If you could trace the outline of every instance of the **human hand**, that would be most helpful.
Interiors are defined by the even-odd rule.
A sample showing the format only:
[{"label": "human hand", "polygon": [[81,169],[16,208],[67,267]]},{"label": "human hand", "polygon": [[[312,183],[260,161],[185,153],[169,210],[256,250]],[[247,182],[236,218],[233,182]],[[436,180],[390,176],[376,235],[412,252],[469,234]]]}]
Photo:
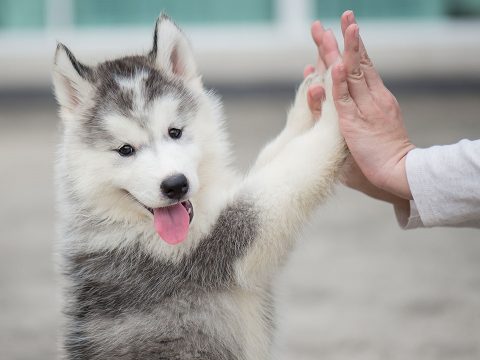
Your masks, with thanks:
[{"label": "human hand", "polygon": [[[312,26],[312,36],[319,50],[319,61],[316,67],[333,66],[332,74],[333,80],[333,94],[339,118],[340,128],[355,161],[358,166],[358,171],[354,168],[347,173],[355,179],[345,183],[372,196],[371,191],[365,187],[367,181],[375,188],[394,195],[398,198],[412,199],[405,170],[405,162],[406,154],[415,147],[410,141],[406,132],[398,103],[393,95],[388,91],[369,58],[359,34],[359,28],[355,21],[353,12],[347,11],[342,15],[341,22],[345,45],[343,57],[340,62],[340,55],[336,41],[331,31],[325,31],[319,22],[315,22]],[[305,73],[312,71],[312,67],[306,67]]]},{"label": "human hand", "polygon": [[415,147],[410,141],[404,125],[399,105],[396,99],[384,85],[382,80],[373,65],[364,46],[359,34],[359,28],[355,21],[354,15],[352,11],[344,13],[341,21],[344,38],[344,52],[342,62],[335,66],[332,71],[333,83],[333,94],[339,118],[340,127],[352,154],[361,171],[372,184],[379,188],[405,199],[412,199],[405,169],[406,154]]},{"label": "human hand", "polygon": [[[337,42],[331,30],[325,30],[319,20],[312,24],[311,33],[313,39],[318,49],[318,59],[315,67],[311,65],[306,66],[304,70],[304,78],[316,71],[321,73],[341,60],[341,56],[339,51]],[[405,200],[383,190],[373,185],[365,176],[360,169],[351,155],[349,155],[343,166],[341,179],[342,183],[351,188],[359,191],[371,197],[397,205],[401,204]],[[323,102],[315,96],[318,89],[312,85],[308,92],[308,102],[312,112],[320,110]]]}]

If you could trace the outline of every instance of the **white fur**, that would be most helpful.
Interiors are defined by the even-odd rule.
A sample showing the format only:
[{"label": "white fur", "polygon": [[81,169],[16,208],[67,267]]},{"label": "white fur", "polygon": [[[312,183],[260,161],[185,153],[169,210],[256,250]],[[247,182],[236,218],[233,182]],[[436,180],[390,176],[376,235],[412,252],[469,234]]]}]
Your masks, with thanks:
[{"label": "white fur", "polygon": [[145,72],[137,72],[134,77],[127,77],[129,78],[121,77],[116,77],[116,80],[120,87],[132,90],[134,94],[134,100],[133,98],[134,107],[137,111],[141,111],[144,103],[142,95],[141,86],[141,82],[145,80],[149,75]]},{"label": "white fur", "polygon": [[187,39],[176,25],[171,20],[160,19],[157,23],[157,43],[162,45],[162,51],[158,53],[157,59],[156,59],[158,67],[171,76],[179,75],[188,80],[193,80],[197,75],[196,65],[190,45]]},{"label": "white fur", "polygon": [[[307,85],[313,79],[309,79],[300,87],[294,107],[290,111],[286,126],[282,133],[263,150],[249,175],[239,188],[239,192],[247,190],[254,193],[266,216],[262,218],[260,240],[256,242],[245,257],[236,263],[237,280],[247,289],[261,288],[270,282],[277,269],[285,261],[295,242],[295,236],[314,208],[329,194],[345,152],[344,143],[339,131],[336,112],[331,95],[330,78],[327,83],[327,102],[324,106],[321,118],[315,123],[308,109],[305,96]],[[253,339],[261,338],[263,333],[257,319],[248,317],[249,311],[245,309],[243,316],[250,335]],[[263,354],[268,347],[268,343],[253,345],[252,353]],[[269,355],[263,356],[253,355],[248,359],[268,359]],[[254,307],[256,303],[252,302],[250,306]],[[304,121],[310,119],[309,123]]]},{"label": "white fur", "polygon": [[[331,75],[327,72],[326,85],[327,98],[320,119],[313,119],[306,101],[306,92],[309,84],[322,80],[315,74],[306,79],[300,88],[294,105],[290,111],[286,126],[280,135],[263,150],[243,186],[254,192],[266,216],[262,220],[262,240],[257,242],[245,259],[237,264],[238,277],[248,286],[254,285],[267,279],[284,260],[294,243],[296,233],[317,205],[326,198],[337,175],[339,166],[345,152],[344,143],[338,125],[338,116],[333,101],[331,89]],[[270,161],[266,162],[267,155]]]},{"label": "white fur", "polygon": [[[103,120],[120,147],[123,143],[130,143],[139,149],[137,157],[123,158],[110,149],[99,150],[85,145],[78,137],[79,128],[78,119],[84,106],[88,106],[92,96],[91,86],[75,72],[64,52],[57,53],[54,80],[56,95],[61,106],[65,129],[58,161],[60,213],[67,217],[78,210],[77,204],[67,201],[69,196],[62,184],[69,180],[73,185],[73,192],[82,206],[93,209],[94,215],[109,223],[124,223],[116,232],[101,233],[86,242],[79,243],[65,233],[63,246],[84,251],[106,250],[131,246],[140,240],[153,256],[176,262],[191,252],[211,229],[222,209],[229,203],[246,195],[253,199],[259,212],[259,234],[243,259],[238,260],[235,266],[237,281],[242,286],[231,293],[235,296],[224,299],[225,303],[233,309],[232,325],[244,340],[246,360],[269,359],[270,341],[261,312],[261,303],[272,277],[293,246],[296,233],[317,205],[327,197],[335,180],[340,165],[345,155],[345,145],[338,128],[337,117],[331,93],[330,74],[326,77],[327,99],[320,119],[313,119],[306,100],[306,94],[309,83],[323,81],[321,76],[311,75],[300,87],[282,133],[262,151],[248,176],[242,178],[230,166],[230,151],[218,100],[202,89],[188,41],[171,21],[160,21],[157,28],[158,43],[162,48],[156,60],[157,67],[172,77],[180,77],[197,98],[198,106],[194,118],[188,120],[181,139],[174,141],[168,137],[168,127],[183,126],[183,119],[177,118],[178,98],[160,97],[144,113],[146,127],[141,127],[134,120],[112,113]],[[159,195],[159,185],[164,178],[175,173],[184,173],[190,181],[189,198],[194,206],[195,214],[187,240],[175,247],[160,241],[154,230],[152,215],[120,189],[125,189],[143,204],[152,208],[168,205],[168,200]],[[143,109],[144,100],[138,83],[147,75],[140,73],[132,80],[117,78],[119,85],[134,90],[136,107]],[[140,325],[127,322],[113,325],[112,330],[121,335],[130,326]]]}]

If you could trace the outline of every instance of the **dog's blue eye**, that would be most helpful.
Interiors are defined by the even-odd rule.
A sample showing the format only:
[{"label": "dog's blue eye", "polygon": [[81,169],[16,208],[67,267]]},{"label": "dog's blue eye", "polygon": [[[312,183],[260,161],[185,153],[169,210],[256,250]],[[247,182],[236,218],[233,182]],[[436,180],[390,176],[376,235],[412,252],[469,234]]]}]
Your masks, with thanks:
[{"label": "dog's blue eye", "polygon": [[168,130],[169,136],[173,139],[179,139],[182,135],[182,130],[180,129],[175,128],[171,128]]},{"label": "dog's blue eye", "polygon": [[125,144],[116,151],[121,155],[121,156],[126,157],[133,155],[135,153],[135,149],[130,145],[129,144]]}]

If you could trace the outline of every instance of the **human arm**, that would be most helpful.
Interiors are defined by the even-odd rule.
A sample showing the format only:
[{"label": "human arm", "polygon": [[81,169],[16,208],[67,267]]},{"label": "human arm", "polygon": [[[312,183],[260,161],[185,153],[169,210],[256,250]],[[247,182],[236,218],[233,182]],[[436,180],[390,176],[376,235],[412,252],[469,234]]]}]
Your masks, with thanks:
[{"label": "human arm", "polygon": [[[411,151],[406,157],[406,171],[412,194],[415,201],[411,203],[412,209],[408,213],[396,208],[397,217],[401,225],[408,229],[420,226],[430,227],[439,226],[472,227],[480,228],[480,140],[472,141],[464,139],[456,144],[430,147],[423,149],[418,148]],[[422,224],[418,224],[419,218]]]},{"label": "human arm", "polygon": [[399,105],[395,98],[386,88],[368,56],[361,38],[352,11],[343,13],[341,23],[345,41],[345,51],[341,60],[335,38],[317,23],[312,26],[312,34],[319,51],[319,57],[328,67],[333,65],[334,91],[341,129],[353,157],[345,172],[344,183],[348,186],[375,198],[393,203],[401,227],[408,228],[427,226],[467,226],[480,227],[480,148],[479,141],[470,142],[465,140],[457,144],[445,146],[437,146],[427,149],[416,149],[409,139],[405,129]]}]

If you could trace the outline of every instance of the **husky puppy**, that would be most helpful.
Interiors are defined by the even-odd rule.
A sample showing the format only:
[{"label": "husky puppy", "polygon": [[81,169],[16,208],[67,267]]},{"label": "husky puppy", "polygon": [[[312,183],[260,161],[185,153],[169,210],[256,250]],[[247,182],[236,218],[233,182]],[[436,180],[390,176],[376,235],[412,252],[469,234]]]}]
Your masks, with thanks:
[{"label": "husky puppy", "polygon": [[65,332],[63,340],[63,358],[72,360],[155,359],[259,360],[269,358],[274,325],[271,286],[272,279],[294,245],[294,236],[317,205],[327,197],[347,152],[339,130],[331,93],[330,77],[326,77],[327,97],[320,120],[314,119],[307,105],[306,92],[311,81],[323,81],[320,75],[311,76],[301,85],[283,131],[261,153],[247,177],[239,176],[230,165],[230,148],[223,124],[219,101],[202,86],[189,43],[180,29],[167,16],[160,16],[156,24],[152,50],[145,55],[125,57],[90,66],[80,63],[66,46],[59,44],[56,51],[53,79],[63,125],[57,160],[58,204],[61,240],[60,248],[62,273],[65,279]]}]

